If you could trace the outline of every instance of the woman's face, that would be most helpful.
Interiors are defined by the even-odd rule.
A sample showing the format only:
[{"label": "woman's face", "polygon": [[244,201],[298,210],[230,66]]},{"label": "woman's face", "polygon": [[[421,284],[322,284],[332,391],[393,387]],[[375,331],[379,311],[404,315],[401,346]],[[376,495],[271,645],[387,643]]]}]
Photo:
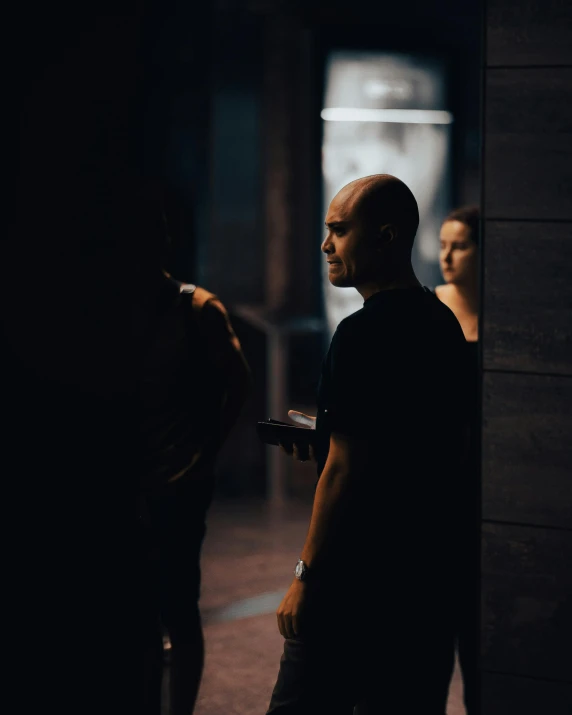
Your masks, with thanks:
[{"label": "woman's face", "polygon": [[470,236],[470,230],[468,226],[460,221],[453,220],[445,222],[442,226],[440,234],[440,264],[442,273],[446,282],[461,285],[475,282],[477,276],[477,246]]}]

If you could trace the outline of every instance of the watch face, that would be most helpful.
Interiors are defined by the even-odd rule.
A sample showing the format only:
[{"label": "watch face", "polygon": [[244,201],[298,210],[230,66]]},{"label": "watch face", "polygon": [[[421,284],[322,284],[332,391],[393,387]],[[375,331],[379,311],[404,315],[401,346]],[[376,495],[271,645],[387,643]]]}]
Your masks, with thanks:
[{"label": "watch face", "polygon": [[298,561],[295,571],[295,576],[300,580],[302,580],[304,573],[305,567],[303,562],[302,561]]}]

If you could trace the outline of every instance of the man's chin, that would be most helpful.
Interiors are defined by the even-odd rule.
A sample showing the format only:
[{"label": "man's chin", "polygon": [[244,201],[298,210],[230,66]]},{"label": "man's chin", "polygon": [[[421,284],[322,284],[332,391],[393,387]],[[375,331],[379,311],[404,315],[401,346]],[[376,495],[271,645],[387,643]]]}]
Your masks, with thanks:
[{"label": "man's chin", "polygon": [[330,282],[332,286],[342,288],[346,288],[353,287],[353,284],[344,277],[338,277],[330,275],[328,277]]}]

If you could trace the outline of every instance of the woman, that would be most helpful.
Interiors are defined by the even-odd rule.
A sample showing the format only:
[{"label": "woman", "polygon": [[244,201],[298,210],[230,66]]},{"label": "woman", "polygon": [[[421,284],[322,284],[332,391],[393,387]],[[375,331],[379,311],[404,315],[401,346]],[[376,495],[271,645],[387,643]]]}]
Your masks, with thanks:
[{"label": "woman", "polygon": [[435,290],[437,297],[451,309],[459,321],[467,341],[476,345],[478,338],[478,272],[477,267],[479,220],[479,207],[468,206],[460,208],[450,213],[442,225],[440,237],[440,265],[446,284],[438,286]]},{"label": "woman", "polygon": [[478,606],[478,488],[478,441],[477,436],[478,418],[478,364],[477,360],[479,295],[478,286],[478,247],[480,220],[479,207],[468,206],[457,209],[449,214],[443,223],[440,234],[440,265],[446,284],[435,287],[435,295],[451,309],[459,321],[467,342],[467,355],[471,371],[471,384],[469,393],[470,427],[470,436],[467,466],[462,477],[464,481],[467,512],[475,518],[465,520],[467,527],[466,532],[459,535],[463,545],[464,556],[459,567],[453,629],[456,637],[458,655],[463,677],[465,706],[467,715],[472,715],[477,712],[477,664],[479,619]]}]

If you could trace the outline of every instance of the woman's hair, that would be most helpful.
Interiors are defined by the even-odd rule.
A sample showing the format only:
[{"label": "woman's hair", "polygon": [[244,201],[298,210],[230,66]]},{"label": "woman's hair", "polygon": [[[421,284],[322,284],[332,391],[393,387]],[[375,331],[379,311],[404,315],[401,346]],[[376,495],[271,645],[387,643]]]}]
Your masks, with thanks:
[{"label": "woman's hair", "polygon": [[452,211],[445,219],[443,223],[450,221],[458,221],[469,227],[470,232],[470,237],[473,242],[478,245],[479,241],[480,225],[480,210],[478,206],[474,205],[469,205],[458,208]]}]

